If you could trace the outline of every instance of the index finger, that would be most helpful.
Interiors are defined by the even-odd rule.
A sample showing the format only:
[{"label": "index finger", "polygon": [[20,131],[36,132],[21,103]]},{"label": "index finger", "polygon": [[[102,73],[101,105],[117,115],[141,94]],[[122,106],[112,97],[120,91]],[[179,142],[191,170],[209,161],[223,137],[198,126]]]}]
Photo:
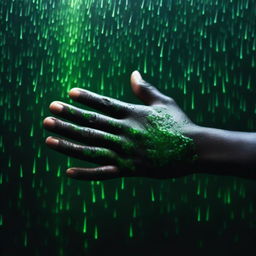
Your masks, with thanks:
[{"label": "index finger", "polygon": [[98,94],[90,91],[78,88],[74,88],[70,90],[69,94],[72,99],[85,105],[100,111],[108,115],[118,118],[122,118],[126,117],[130,112],[131,114],[132,104],[124,102],[123,102],[119,100],[104,96]]}]

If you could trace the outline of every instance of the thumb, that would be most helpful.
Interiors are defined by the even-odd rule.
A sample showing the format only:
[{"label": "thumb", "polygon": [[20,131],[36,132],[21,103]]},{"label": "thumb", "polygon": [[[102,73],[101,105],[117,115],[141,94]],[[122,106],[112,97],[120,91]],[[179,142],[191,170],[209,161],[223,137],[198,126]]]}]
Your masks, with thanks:
[{"label": "thumb", "polygon": [[149,105],[157,104],[161,103],[165,103],[169,98],[161,93],[160,91],[150,84],[144,80],[142,79],[141,75],[138,71],[134,71],[131,76],[131,86],[133,91],[136,96],[146,104]]}]

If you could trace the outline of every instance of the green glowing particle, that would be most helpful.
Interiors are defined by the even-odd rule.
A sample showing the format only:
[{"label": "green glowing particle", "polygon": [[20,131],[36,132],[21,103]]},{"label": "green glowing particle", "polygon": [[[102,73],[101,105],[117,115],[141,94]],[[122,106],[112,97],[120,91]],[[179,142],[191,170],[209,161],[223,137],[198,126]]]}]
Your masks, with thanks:
[{"label": "green glowing particle", "polygon": [[201,213],[200,208],[198,208],[197,213],[197,221],[200,222],[201,220]]},{"label": "green glowing particle", "polygon": [[87,212],[86,203],[87,202],[83,201],[83,213],[86,213]]},{"label": "green glowing particle", "polygon": [[11,157],[10,155],[8,162],[8,167],[11,168],[12,164]]},{"label": "green glowing particle", "polygon": [[20,167],[20,178],[23,178],[23,169],[21,164]]},{"label": "green glowing particle", "polygon": [[84,248],[87,249],[88,249],[88,247],[89,245],[87,240],[85,240],[84,244]]},{"label": "green glowing particle", "polygon": [[130,224],[129,229],[129,238],[133,238],[134,235],[133,230],[132,224]]},{"label": "green glowing particle", "polygon": [[200,190],[201,192],[200,187],[200,181],[198,181],[197,190],[197,195],[200,195]]},{"label": "green glowing particle", "polygon": [[36,172],[36,159],[34,158],[33,166],[32,173],[35,174]]},{"label": "green glowing particle", "polygon": [[137,210],[135,209],[137,209],[135,205],[133,209],[133,213],[132,217],[135,218],[137,217]]},{"label": "green glowing particle", "polygon": [[46,171],[49,172],[50,170],[49,165],[49,161],[47,156],[46,159]]},{"label": "green glowing particle", "polygon": [[133,187],[132,192],[132,196],[135,197],[136,197],[136,189],[137,188]]},{"label": "green glowing particle", "polygon": [[98,238],[98,230],[97,225],[95,225],[94,234],[94,239],[97,240]]},{"label": "green glowing particle", "polygon": [[21,200],[23,196],[22,189],[21,185],[19,188],[19,193],[18,198]]},{"label": "green glowing particle", "polygon": [[92,202],[95,203],[96,203],[96,196],[94,186],[92,186]]},{"label": "green glowing particle", "polygon": [[124,184],[124,178],[122,176],[121,181],[121,190],[124,190],[124,186],[125,182]]},{"label": "green glowing particle", "polygon": [[56,227],[55,230],[55,236],[58,237],[59,235],[59,227]]},{"label": "green glowing particle", "polygon": [[60,191],[60,195],[63,195],[64,191],[64,182],[62,178],[61,182]]},{"label": "green glowing particle", "polygon": [[76,191],[77,196],[80,196],[81,192],[80,187],[78,187]]},{"label": "green glowing particle", "polygon": [[70,201],[68,201],[67,203],[66,201],[66,206],[65,210],[68,211],[70,210]]},{"label": "green glowing particle", "polygon": [[59,166],[57,170],[57,176],[59,179],[61,171],[61,166]]},{"label": "green glowing particle", "polygon": [[34,135],[34,125],[32,125],[31,128],[30,133],[30,137],[33,137]]},{"label": "green glowing particle", "polygon": [[207,189],[205,187],[204,192],[203,196],[205,200],[207,197]]},{"label": "green glowing particle", "polygon": [[115,200],[117,201],[119,197],[118,192],[118,188],[116,188],[115,191]]},{"label": "green glowing particle", "polygon": [[24,247],[27,247],[28,243],[28,239],[27,232],[25,232],[24,237]]},{"label": "green glowing particle", "polygon": [[151,188],[151,201],[154,202],[155,202],[155,197],[153,188]]},{"label": "green glowing particle", "polygon": [[210,210],[209,205],[206,210],[206,219],[205,217],[206,221],[209,221]]},{"label": "green glowing particle", "polygon": [[113,218],[117,218],[117,213],[116,209],[114,209],[113,214]]},{"label": "green glowing particle", "polygon": [[87,231],[87,223],[86,216],[84,217],[83,228],[83,233],[86,233]]},{"label": "green glowing particle", "polygon": [[105,198],[104,185],[105,184],[101,183],[101,199],[104,200]]},{"label": "green glowing particle", "polygon": [[37,157],[40,158],[41,156],[41,147],[39,147]]}]

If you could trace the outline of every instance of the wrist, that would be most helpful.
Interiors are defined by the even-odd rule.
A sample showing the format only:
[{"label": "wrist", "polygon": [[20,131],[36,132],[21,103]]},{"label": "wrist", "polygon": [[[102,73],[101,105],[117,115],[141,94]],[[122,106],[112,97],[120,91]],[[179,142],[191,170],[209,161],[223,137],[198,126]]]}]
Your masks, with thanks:
[{"label": "wrist", "polygon": [[232,131],[199,126],[194,124],[193,126],[189,127],[184,130],[184,135],[193,139],[195,147],[195,153],[199,156],[192,164],[192,173],[206,173],[222,175],[229,175],[243,177],[255,177],[256,163],[256,133],[252,132],[246,132]]}]

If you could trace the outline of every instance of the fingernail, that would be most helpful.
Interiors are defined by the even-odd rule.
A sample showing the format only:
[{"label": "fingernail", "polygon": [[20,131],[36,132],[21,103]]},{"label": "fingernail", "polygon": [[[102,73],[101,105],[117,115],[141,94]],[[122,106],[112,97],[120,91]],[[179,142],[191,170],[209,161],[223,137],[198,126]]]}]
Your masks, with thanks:
[{"label": "fingernail", "polygon": [[66,173],[69,175],[71,175],[75,173],[74,169],[67,169]]},{"label": "fingernail", "polygon": [[134,71],[135,80],[139,81],[142,80],[143,80],[141,75],[138,71]]},{"label": "fingernail", "polygon": [[58,140],[54,138],[48,137],[46,141],[46,143],[50,144],[55,146],[59,144],[59,140]]},{"label": "fingernail", "polygon": [[53,119],[49,117],[44,120],[44,125],[48,127],[54,127],[55,123],[54,119]]},{"label": "fingernail", "polygon": [[56,113],[60,113],[63,109],[64,108],[63,105],[60,104],[56,102],[53,102],[52,104],[51,102],[50,109]]},{"label": "fingernail", "polygon": [[70,97],[76,98],[79,97],[80,93],[78,89],[76,88],[72,88],[74,89],[71,89],[69,93]]}]

